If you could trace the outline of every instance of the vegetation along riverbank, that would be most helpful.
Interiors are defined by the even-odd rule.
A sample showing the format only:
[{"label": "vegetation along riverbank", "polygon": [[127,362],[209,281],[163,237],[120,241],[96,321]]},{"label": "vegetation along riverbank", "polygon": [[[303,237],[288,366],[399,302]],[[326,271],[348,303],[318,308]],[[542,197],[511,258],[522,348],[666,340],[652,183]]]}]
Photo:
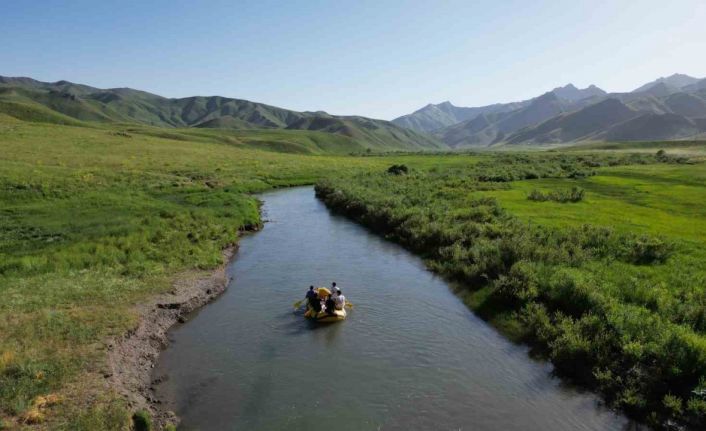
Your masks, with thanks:
[{"label": "vegetation along riverbank", "polygon": [[257,200],[250,194],[276,187],[319,183],[319,193],[331,207],[342,210],[427,257],[432,268],[462,282],[466,303],[511,335],[529,339],[557,365],[558,371],[603,392],[611,404],[658,423],[666,417],[692,424],[703,420],[704,401],[697,395],[703,370],[703,232],[704,164],[671,148],[658,157],[653,146],[638,155],[597,148],[559,152],[450,154],[369,154],[363,157],[347,155],[340,146],[326,144],[348,138],[302,130],[167,129],[129,123],[48,123],[41,119],[20,119],[0,114],[0,296],[0,420],[4,428],[71,429],[126,429],[145,395],[143,369],[159,350],[165,328],[182,314],[174,312],[147,337],[156,346],[134,360],[133,386],[117,384],[116,341],[141,332],[144,318],[173,291],[182,292],[185,280],[207,278],[223,263],[222,251],[237,241],[238,232],[261,225]]},{"label": "vegetation along riverbank", "polygon": [[706,164],[696,160],[659,154],[570,153],[506,154],[449,169],[432,164],[382,170],[322,181],[316,187],[317,195],[329,206],[425,257],[430,268],[459,283],[459,293],[469,306],[513,338],[531,343],[535,350],[552,361],[557,373],[602,393],[607,403],[658,428],[678,424],[700,429],[706,419],[706,310],[704,252],[706,225]]},{"label": "vegetation along riverbank", "polygon": [[[288,154],[271,151],[272,139],[281,147],[317,138],[317,133],[280,132],[261,147],[245,144],[226,131],[171,130],[131,125],[62,125],[23,121],[0,114],[0,335],[0,428],[31,427],[54,429],[125,429],[134,411],[110,382],[116,376],[107,360],[112,341],[139,328],[140,310],[153,302],[155,297],[171,291],[185,274],[217,268],[222,262],[222,250],[235,242],[239,231],[261,224],[257,200],[249,194],[281,186],[309,184],[327,174],[383,164],[379,159]],[[265,132],[255,132],[248,139],[259,140]]]}]

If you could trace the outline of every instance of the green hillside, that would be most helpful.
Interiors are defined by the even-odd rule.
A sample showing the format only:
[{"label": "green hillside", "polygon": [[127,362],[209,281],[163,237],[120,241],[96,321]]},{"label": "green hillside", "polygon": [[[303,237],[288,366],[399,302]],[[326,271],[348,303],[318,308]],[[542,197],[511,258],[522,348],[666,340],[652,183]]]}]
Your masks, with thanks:
[{"label": "green hillside", "polygon": [[[64,81],[48,83],[33,80],[29,78],[10,78],[0,77],[0,112],[23,120],[76,125],[76,120],[95,123],[135,123],[166,128],[187,128],[244,130],[257,129],[303,130],[335,135],[332,139],[337,152],[355,152],[369,149],[382,151],[409,150],[433,150],[447,148],[444,144],[425,134],[406,129],[386,121],[354,116],[335,116],[322,112],[299,112],[245,100],[217,96],[205,97],[200,96],[172,99],[129,88],[100,89]],[[314,152],[326,151],[327,144],[319,143],[308,149]],[[291,150],[298,145],[276,144],[270,143],[266,145],[278,149],[285,147]],[[306,146],[297,148],[296,152],[307,152]],[[299,144],[296,136],[290,144]],[[348,140],[340,140],[341,135]],[[286,135],[278,134],[278,138]]]}]

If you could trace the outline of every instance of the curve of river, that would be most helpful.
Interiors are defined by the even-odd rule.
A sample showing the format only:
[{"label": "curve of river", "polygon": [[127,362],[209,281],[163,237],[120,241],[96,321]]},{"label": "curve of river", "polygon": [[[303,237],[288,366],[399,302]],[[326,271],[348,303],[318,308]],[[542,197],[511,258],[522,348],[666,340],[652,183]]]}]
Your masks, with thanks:
[{"label": "curve of river", "polygon": [[[632,427],[625,418],[598,406],[595,396],[567,388],[551,375],[551,365],[529,359],[526,347],[512,344],[467,309],[440,278],[426,270],[422,261],[399,246],[386,241],[342,217],[331,214],[308,187],[276,191],[262,195],[264,216],[269,220],[262,231],[242,238],[238,254],[227,270],[233,279],[227,291],[216,301],[193,315],[190,321],[170,330],[171,345],[161,356],[154,375],[169,377],[157,387],[157,393],[182,419],[181,430],[309,430],[330,427],[341,430],[624,430]],[[312,324],[292,311],[292,303],[301,298],[310,284],[327,285],[336,280],[355,307],[346,321],[325,326]]]}]

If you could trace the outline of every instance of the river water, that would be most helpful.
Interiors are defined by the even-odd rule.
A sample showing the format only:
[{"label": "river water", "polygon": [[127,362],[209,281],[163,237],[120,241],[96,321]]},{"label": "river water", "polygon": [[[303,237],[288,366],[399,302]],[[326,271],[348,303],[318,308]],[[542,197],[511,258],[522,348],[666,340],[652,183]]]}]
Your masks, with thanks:
[{"label": "river water", "polygon": [[[264,216],[268,221],[262,231],[242,238],[236,259],[229,265],[230,287],[221,297],[170,331],[171,346],[162,354],[154,376],[169,376],[157,389],[157,393],[182,419],[181,430],[313,430],[331,427],[338,430],[625,430],[633,428],[625,418],[599,406],[594,395],[577,392],[551,376],[551,365],[529,359],[526,347],[512,344],[467,309],[440,278],[425,270],[423,262],[402,248],[380,238],[344,218],[332,214],[314,196],[313,188],[294,188],[262,194]],[[316,326],[293,312],[292,304],[303,296],[309,284],[328,285],[335,280],[354,306],[345,322]]]}]

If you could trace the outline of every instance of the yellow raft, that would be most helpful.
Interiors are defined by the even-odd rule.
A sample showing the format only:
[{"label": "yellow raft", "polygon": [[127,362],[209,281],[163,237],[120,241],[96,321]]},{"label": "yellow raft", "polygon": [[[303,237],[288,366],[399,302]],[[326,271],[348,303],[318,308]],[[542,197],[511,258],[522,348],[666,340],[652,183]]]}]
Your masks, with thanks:
[{"label": "yellow raft", "polygon": [[[307,318],[323,323],[330,323],[340,321],[345,319],[347,315],[345,308],[341,310],[335,309],[333,315],[323,311],[317,313],[307,302],[307,310],[304,315]],[[319,297],[322,298],[329,296],[331,292],[328,288],[322,287],[318,287],[317,292]]]},{"label": "yellow raft", "polygon": [[347,315],[345,309],[340,310],[336,309],[333,314],[329,314],[324,311],[316,312],[307,304],[307,310],[304,315],[307,318],[323,323],[330,323],[344,320]]}]

